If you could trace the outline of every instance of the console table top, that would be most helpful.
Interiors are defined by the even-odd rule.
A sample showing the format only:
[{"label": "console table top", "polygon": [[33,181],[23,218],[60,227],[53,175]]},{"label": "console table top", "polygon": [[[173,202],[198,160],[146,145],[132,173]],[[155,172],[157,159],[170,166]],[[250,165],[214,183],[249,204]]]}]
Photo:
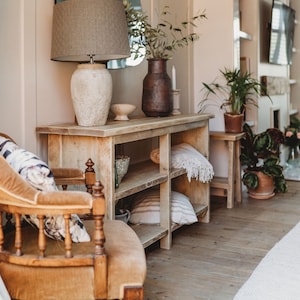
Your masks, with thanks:
[{"label": "console table top", "polygon": [[143,131],[145,130],[158,129],[173,126],[204,121],[214,117],[212,114],[184,114],[180,115],[157,118],[151,117],[133,118],[128,121],[119,121],[109,120],[106,125],[91,127],[84,127],[73,123],[57,124],[42,126],[38,126],[36,129],[37,133],[44,134],[76,135],[85,136],[107,137]]}]

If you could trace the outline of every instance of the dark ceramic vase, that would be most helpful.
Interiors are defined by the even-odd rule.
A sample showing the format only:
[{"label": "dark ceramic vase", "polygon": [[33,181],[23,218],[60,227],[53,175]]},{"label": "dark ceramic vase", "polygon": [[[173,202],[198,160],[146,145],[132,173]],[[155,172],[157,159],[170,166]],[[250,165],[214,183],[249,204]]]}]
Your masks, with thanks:
[{"label": "dark ceramic vase", "polygon": [[153,117],[162,117],[170,115],[172,108],[172,93],[171,80],[167,72],[167,59],[148,59],[148,72],[143,81],[142,109],[146,116]]}]

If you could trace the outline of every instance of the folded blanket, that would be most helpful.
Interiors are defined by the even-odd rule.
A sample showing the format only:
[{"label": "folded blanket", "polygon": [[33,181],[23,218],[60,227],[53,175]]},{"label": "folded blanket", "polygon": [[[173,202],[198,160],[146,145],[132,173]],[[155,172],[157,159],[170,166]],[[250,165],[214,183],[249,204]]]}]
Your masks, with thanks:
[{"label": "folded blanket", "polygon": [[[214,173],[213,168],[209,161],[198,151],[190,145],[186,143],[182,143],[177,145],[172,146],[171,153],[171,166],[174,168],[183,168],[186,170],[188,179],[190,182],[192,177],[202,182],[208,182],[213,179]],[[158,148],[151,151],[150,155],[150,159],[155,163],[159,164],[160,154]]]}]

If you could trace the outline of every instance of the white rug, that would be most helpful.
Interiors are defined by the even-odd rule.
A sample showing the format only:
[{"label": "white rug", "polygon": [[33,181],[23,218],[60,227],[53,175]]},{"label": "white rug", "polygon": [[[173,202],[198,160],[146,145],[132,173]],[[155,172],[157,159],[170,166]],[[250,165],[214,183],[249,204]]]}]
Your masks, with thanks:
[{"label": "white rug", "polygon": [[236,300],[300,300],[300,222],[295,227],[280,240],[266,255],[255,269],[250,277],[240,289],[233,299]]},{"label": "white rug", "polygon": [[286,168],[283,172],[283,174],[286,180],[300,181],[300,167],[294,167],[292,168]]},{"label": "white rug", "polygon": [[289,180],[300,181],[300,158],[297,158],[297,159],[290,161],[289,160],[286,164],[285,170],[284,168],[283,174],[286,180]]},{"label": "white rug", "polygon": [[0,300],[9,300],[11,299],[6,288],[2,279],[0,275]]}]

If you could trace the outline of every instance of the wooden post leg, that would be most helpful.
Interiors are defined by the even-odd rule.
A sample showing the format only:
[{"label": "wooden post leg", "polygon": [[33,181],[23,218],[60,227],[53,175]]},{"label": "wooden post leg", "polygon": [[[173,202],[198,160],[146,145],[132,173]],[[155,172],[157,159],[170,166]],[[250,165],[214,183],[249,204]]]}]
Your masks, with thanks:
[{"label": "wooden post leg", "polygon": [[229,152],[228,157],[228,181],[227,208],[233,208],[234,206],[234,196],[235,186],[234,188],[235,180],[235,167],[234,142],[232,141],[228,141],[228,148]]},{"label": "wooden post leg", "polygon": [[[163,249],[171,249],[172,243],[172,233],[171,228],[172,224],[171,219],[171,185],[170,181],[166,181],[160,185],[160,221],[161,227],[168,229],[168,234],[160,240],[160,247]],[[159,144],[160,142],[160,172],[167,174],[170,165],[171,157],[170,144],[171,146],[171,135],[170,134],[160,136]]]},{"label": "wooden post leg", "polygon": [[236,167],[235,176],[236,180],[235,185],[235,189],[236,201],[239,203],[243,202],[242,201],[242,187],[241,176],[240,157],[240,140],[237,140],[235,144],[235,155]]}]

